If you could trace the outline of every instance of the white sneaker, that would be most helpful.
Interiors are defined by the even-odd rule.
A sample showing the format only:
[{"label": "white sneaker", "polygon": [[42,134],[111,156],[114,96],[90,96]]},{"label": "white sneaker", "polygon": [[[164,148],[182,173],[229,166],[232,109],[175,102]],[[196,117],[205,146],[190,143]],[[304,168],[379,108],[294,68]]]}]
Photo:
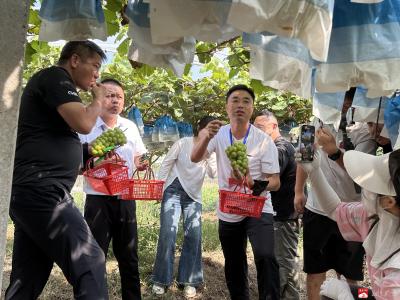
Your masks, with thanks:
[{"label": "white sneaker", "polygon": [[196,288],[192,286],[185,286],[184,290],[184,294],[186,296],[184,297],[191,298],[196,296]]},{"label": "white sneaker", "polygon": [[152,288],[152,292],[157,295],[163,295],[165,292],[165,288],[156,284],[154,284]]}]

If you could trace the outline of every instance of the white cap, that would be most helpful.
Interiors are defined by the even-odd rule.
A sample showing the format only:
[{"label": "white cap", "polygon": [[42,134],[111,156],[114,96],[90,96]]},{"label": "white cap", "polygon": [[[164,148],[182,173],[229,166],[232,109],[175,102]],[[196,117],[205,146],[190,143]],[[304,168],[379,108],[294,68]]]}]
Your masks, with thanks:
[{"label": "white cap", "polygon": [[[344,153],[344,164],[348,173],[353,180],[364,189],[377,194],[396,196],[396,193],[389,172],[389,153],[380,156],[376,156],[352,150]],[[400,139],[397,140],[400,144]]]}]

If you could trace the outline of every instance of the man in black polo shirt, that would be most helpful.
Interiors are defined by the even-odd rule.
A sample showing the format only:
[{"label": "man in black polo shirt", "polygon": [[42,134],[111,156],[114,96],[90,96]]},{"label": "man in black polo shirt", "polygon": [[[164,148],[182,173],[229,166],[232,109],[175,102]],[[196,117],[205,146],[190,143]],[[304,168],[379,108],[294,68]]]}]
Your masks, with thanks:
[{"label": "man in black polo shirt", "polygon": [[[98,116],[101,112],[106,92],[104,86],[96,84],[101,64],[105,57],[104,53],[95,43],[88,41],[68,42],[62,50],[58,65],[38,71],[28,82],[21,99],[10,209],[10,215],[15,225],[11,279],[4,299],[35,299],[39,296],[49,277],[54,262],[61,268],[68,281],[73,287],[75,299],[108,299],[105,275],[105,255],[93,237],[82,215],[73,202],[70,192],[78,174],[82,152],[81,145],[77,133],[88,133],[94,125]],[[93,100],[87,107],[83,105],[76,89],[92,90]]]},{"label": "man in black polo shirt", "polygon": [[297,214],[294,209],[294,192],[296,172],[295,149],[291,143],[283,138],[280,133],[276,117],[269,110],[263,110],[256,115],[254,125],[266,133],[271,136],[278,150],[280,170],[280,178],[281,186],[279,190],[271,192],[272,203],[275,212],[274,221],[275,243],[275,254],[279,264],[280,284],[280,299],[300,299],[299,291],[300,287],[297,279],[297,249],[299,233],[299,224]]}]

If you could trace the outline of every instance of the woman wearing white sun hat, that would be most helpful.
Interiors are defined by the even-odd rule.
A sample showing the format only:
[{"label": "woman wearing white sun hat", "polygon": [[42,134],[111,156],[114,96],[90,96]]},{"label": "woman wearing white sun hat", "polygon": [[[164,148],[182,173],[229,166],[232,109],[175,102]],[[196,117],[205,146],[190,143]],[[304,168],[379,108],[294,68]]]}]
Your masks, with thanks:
[{"label": "woman wearing white sun hat", "polygon": [[[381,156],[375,156],[355,151],[349,151],[344,154],[344,165],[351,178],[363,189],[361,202],[342,203],[334,191],[327,182],[319,166],[320,154],[316,151],[314,162],[301,164],[309,176],[322,208],[332,220],[336,221],[343,236],[346,240],[363,242],[366,254],[366,258],[373,296],[369,290],[369,299],[390,300],[400,299],[400,156],[400,149]],[[327,299],[335,299],[342,300],[357,299],[361,290],[348,285],[345,281],[331,278],[325,281],[321,287],[321,295]],[[400,140],[399,138],[394,149],[400,148]]]}]

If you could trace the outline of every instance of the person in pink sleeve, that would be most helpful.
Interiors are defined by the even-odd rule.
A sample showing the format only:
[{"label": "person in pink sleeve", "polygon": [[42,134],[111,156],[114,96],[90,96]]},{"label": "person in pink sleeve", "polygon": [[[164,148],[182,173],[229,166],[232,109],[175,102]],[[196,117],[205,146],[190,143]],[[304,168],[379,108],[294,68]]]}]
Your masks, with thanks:
[{"label": "person in pink sleeve", "polygon": [[343,203],[327,182],[324,175],[319,167],[320,159],[320,154],[317,150],[313,162],[301,164],[302,168],[307,172],[320,202],[322,208],[332,220],[336,221],[345,240],[362,242],[366,253],[366,259],[371,285],[371,290],[367,290],[364,295],[364,288],[349,286],[346,281],[334,278],[327,279],[322,285],[320,293],[323,299],[331,299],[346,300],[363,298],[367,299],[390,300],[400,299],[400,149],[381,156],[375,156],[355,151],[349,151],[344,154],[344,165],[351,178],[362,187],[362,202]]}]

